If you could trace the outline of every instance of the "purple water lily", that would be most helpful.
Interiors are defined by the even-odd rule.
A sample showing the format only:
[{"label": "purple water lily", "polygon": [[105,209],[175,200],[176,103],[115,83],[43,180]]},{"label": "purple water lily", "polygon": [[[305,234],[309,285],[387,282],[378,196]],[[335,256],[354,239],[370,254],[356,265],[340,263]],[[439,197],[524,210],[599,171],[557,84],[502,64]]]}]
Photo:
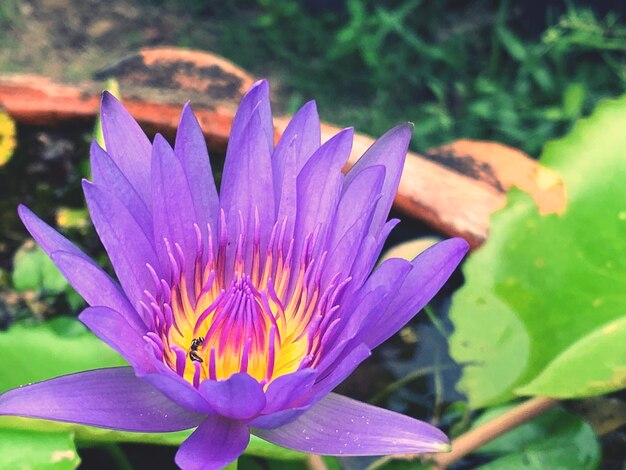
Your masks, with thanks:
[{"label": "purple water lily", "polygon": [[106,151],[94,143],[91,149],[93,180],[82,184],[93,224],[112,262],[119,284],[69,241],[22,206],[18,211],[28,230],[90,306],[79,315],[82,322],[127,360],[131,367],[100,369],[64,376],[12,390],[0,396],[0,414],[26,416],[138,432],[167,432],[197,427],[176,453],[176,464],[185,469],[218,468],[231,463],[246,449],[251,433],[280,446],[315,454],[352,455],[434,452],[448,449],[447,436],[427,423],[330,393],[379,345],[398,330],[433,297],[458,264],[469,247],[462,239],[451,239],[435,245],[410,262],[400,259],[388,259],[372,272],[386,237],[398,221],[386,221],[399,180],[412,130],[409,124],[398,125],[380,138],[344,177],[341,171],[351,151],[353,131],[347,128],[320,146],[320,126],[315,104],[311,101],[296,114],[275,148],[268,84],[261,80],[246,94],[235,117],[218,197],[202,132],[189,106],[183,109],[174,149],[158,134],[151,144],[136,122],[112,95],[105,93],[101,105]]}]

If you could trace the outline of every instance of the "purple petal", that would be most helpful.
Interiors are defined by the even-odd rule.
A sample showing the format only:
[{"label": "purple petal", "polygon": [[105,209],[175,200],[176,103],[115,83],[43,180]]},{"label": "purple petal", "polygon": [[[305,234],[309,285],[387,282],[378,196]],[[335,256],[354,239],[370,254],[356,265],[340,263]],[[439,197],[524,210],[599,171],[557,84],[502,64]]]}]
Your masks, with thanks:
[{"label": "purple petal", "polygon": [[330,254],[325,269],[324,283],[338,272],[346,271],[346,268],[351,268],[356,258],[362,256],[361,252],[354,248],[360,246],[368,232],[378,203],[385,174],[384,166],[372,166],[360,173],[355,179],[349,191],[344,192],[339,202],[327,248]]},{"label": "purple petal", "polygon": [[257,415],[263,410],[266,405],[265,395],[261,386],[257,381],[246,373],[236,373],[226,380],[204,380],[200,385],[199,390],[204,398],[218,414],[229,418],[238,419],[248,419]]},{"label": "purple petal", "polygon": [[150,211],[143,200],[109,155],[94,141],[91,146],[91,167],[93,178],[93,182],[100,187],[106,188],[120,199],[138,222],[148,237],[152,240],[152,216]]},{"label": "purple petal", "polygon": [[83,181],[83,188],[93,224],[109,256],[121,285],[131,301],[136,303],[143,295],[143,291],[152,288],[154,283],[146,266],[146,262],[154,267],[159,265],[151,242],[146,236],[143,230],[133,216],[118,198],[99,187],[87,181]]},{"label": "purple petal", "polygon": [[58,267],[74,288],[85,300],[92,307],[100,306],[109,308],[120,313],[134,330],[134,331],[143,335],[146,331],[146,326],[117,284],[98,266],[93,261],[69,252],[57,251],[50,255],[51,259]]},{"label": "purple petal", "polygon": [[85,300],[92,306],[106,306],[123,313],[135,328],[140,331],[146,327],[116,282],[86,255],[68,240],[36,216],[26,207],[21,205],[17,210],[24,224],[37,242],[57,266],[70,283]]},{"label": "purple petal", "polygon": [[324,348],[326,353],[324,359],[324,364],[329,364],[342,354],[348,345],[352,346],[360,344],[358,338],[354,339],[359,331],[366,329],[366,320],[372,316],[372,312],[383,310],[388,302],[388,295],[392,292],[381,285],[369,291],[363,295],[355,296],[355,301],[350,301],[341,308],[339,316],[342,322],[335,335],[329,338],[325,338]]},{"label": "purple petal", "polygon": [[206,418],[191,435],[181,445],[176,454],[175,461],[178,466],[184,470],[203,470],[223,468],[239,457],[245,450],[249,442],[250,434],[247,425],[215,415]]},{"label": "purple petal", "polygon": [[464,239],[454,238],[439,243],[431,247],[412,260],[412,268],[386,308],[382,313],[373,312],[377,317],[372,321],[367,322],[368,327],[363,330],[363,335],[359,337],[359,341],[363,341],[372,349],[387,339],[396,332],[427,304],[441,288],[456,268],[469,249],[469,245]]},{"label": "purple petal", "polygon": [[106,307],[92,307],[84,310],[79,316],[79,320],[85,324],[92,332],[113,349],[121,354],[135,369],[140,369],[149,372],[151,363],[150,357],[146,349],[146,343],[142,335],[132,328],[121,314]]},{"label": "purple petal", "polygon": [[168,143],[161,135],[157,134],[154,140],[152,162],[152,194],[154,225],[154,238],[157,251],[163,272],[167,272],[170,265],[167,246],[164,239],[168,240],[172,248],[176,242],[180,245],[184,253],[188,255],[190,259],[186,259],[186,270],[188,278],[192,278],[194,263],[190,255],[195,255],[197,247],[197,236],[194,228],[195,218],[195,212],[193,198],[184,170]]},{"label": "purple petal", "polygon": [[244,96],[237,110],[233,123],[230,135],[229,144],[227,149],[226,160],[227,161],[234,156],[235,148],[231,148],[230,142],[240,139],[244,134],[250,120],[255,113],[259,113],[260,121],[259,125],[266,140],[268,150],[272,151],[274,142],[274,134],[269,92],[269,83],[265,80],[258,80]]},{"label": "purple petal", "polygon": [[289,409],[276,412],[269,415],[262,415],[249,422],[250,426],[261,429],[273,429],[282,426],[295,420],[309,409],[311,405],[307,405],[297,408]]},{"label": "purple petal", "polygon": [[357,250],[359,255],[355,260],[351,268],[351,273],[352,281],[348,286],[347,293],[352,293],[354,289],[358,289],[369,276],[373,268],[381,253],[388,235],[399,222],[399,219],[392,219],[385,223],[377,236],[373,236],[371,233],[366,236]]},{"label": "purple petal", "polygon": [[[345,307],[346,311],[353,312],[350,316],[342,334],[345,339],[351,338],[350,334],[354,335],[357,328],[366,335],[372,323],[377,321],[380,313],[384,311],[389,302],[388,298],[391,294],[395,298],[399,287],[412,269],[412,264],[404,259],[394,258],[385,261],[376,269],[366,281],[360,290],[352,296],[352,301],[347,303]],[[371,297],[370,292],[377,292],[377,296]]]},{"label": "purple petal", "polygon": [[[295,226],[297,215],[297,201],[298,197],[297,184],[297,156],[294,142],[285,151],[281,158],[285,160],[282,174],[278,183],[276,180],[277,176],[275,174],[275,185],[279,192],[276,196],[276,201],[278,205],[277,216],[277,221],[282,224],[285,223],[284,234],[283,249],[287,252],[289,243],[294,235]],[[273,162],[277,159],[275,155]]]},{"label": "purple petal", "polygon": [[317,376],[317,372],[312,369],[302,369],[292,373],[278,377],[269,384],[265,393],[267,404],[263,410],[263,414],[268,414],[302,405],[302,401],[301,397],[311,388]]},{"label": "purple petal", "polygon": [[151,207],[150,178],[151,144],[145,134],[137,123],[119,101],[112,95],[105,91],[102,96],[101,113],[103,133],[107,151],[122,172],[143,200],[147,207]]},{"label": "purple petal", "polygon": [[320,147],[308,161],[297,178],[298,193],[297,208],[297,218],[295,231],[296,249],[294,259],[298,260],[306,237],[319,228],[320,232],[318,236],[320,240],[325,240],[334,215],[341,191],[343,176],[341,169],[347,160],[352,146],[354,130],[349,128],[340,132]]},{"label": "purple petal", "polygon": [[185,104],[182,112],[175,142],[175,152],[181,163],[186,175],[191,195],[192,193],[195,213],[195,220],[203,235],[203,240],[207,240],[207,224],[210,224],[213,228],[217,228],[219,201],[206,144],[202,130],[189,104]]},{"label": "purple petal", "polygon": [[11,415],[54,420],[134,432],[169,432],[192,428],[202,421],[203,416],[187,411],[169,400],[150,385],[137,378],[130,367],[93,370],[59,377],[8,391],[0,396],[0,415]]},{"label": "purple petal", "polygon": [[328,357],[321,362],[318,368],[320,375],[315,385],[311,388],[311,393],[314,393],[314,399],[316,400],[326,395],[347,378],[357,367],[357,366],[371,355],[370,349],[365,344],[360,344],[348,351],[344,352],[343,344],[339,344],[336,349],[341,352],[340,357],[332,362]]},{"label": "purple petal", "polygon": [[349,188],[343,191],[341,197],[334,222],[334,226],[332,231],[331,242],[336,242],[343,237],[346,232],[361,218],[359,210],[354,209],[366,207],[371,204],[372,200],[379,196],[385,177],[385,167],[381,165],[375,165],[365,169],[352,179],[352,183]]},{"label": "purple petal", "polygon": [[144,374],[140,368],[137,372],[137,375],[160,391],[165,396],[182,407],[197,413],[208,414],[216,413],[214,411],[195,388],[187,381],[175,373],[160,360],[153,357],[151,364],[158,372]]},{"label": "purple petal", "polygon": [[[342,327],[338,329],[337,337],[329,340],[327,348],[331,350],[330,358],[339,353],[338,344],[350,342],[352,347],[361,344],[365,338],[372,334],[371,330],[377,323],[380,317],[387,309],[389,303],[393,302],[398,294],[398,290],[413,267],[411,263],[403,259],[393,258],[384,262],[375,270],[358,291],[352,293],[341,308],[339,315],[342,319],[343,323]],[[329,357],[325,357],[325,362],[329,361]]]},{"label": "purple petal", "polygon": [[413,131],[413,126],[409,124],[401,124],[388,131],[375,142],[356,163],[346,176],[344,191],[348,191],[358,175],[367,168],[376,165],[384,165],[386,169],[385,180],[382,190],[382,197],[377,207],[372,223],[372,233],[377,233],[385,223],[399,184],[404,162]]},{"label": "purple petal", "polygon": [[[290,178],[286,175],[291,171],[297,176],[311,155],[320,147],[321,135],[319,118],[315,102],[310,100],[293,117],[284,131],[272,157],[272,162],[275,178],[274,182],[275,186],[276,201],[281,201],[281,194],[285,192],[283,186]],[[293,150],[293,161],[288,156]]]},{"label": "purple petal", "polygon": [[[226,157],[221,185],[220,199],[221,205],[225,213],[229,240],[237,240],[240,232],[240,218],[242,219],[244,232],[246,269],[250,269],[252,252],[252,243],[258,229],[261,253],[265,253],[276,215],[275,210],[270,150],[267,145],[259,112],[254,112],[250,118],[247,127],[238,135],[232,135],[229,144],[230,153]],[[230,255],[226,266],[231,265],[237,245],[236,241],[231,246]]]},{"label": "purple petal", "polygon": [[66,238],[50,226],[44,222],[29,209],[23,205],[18,205],[18,213],[22,221],[29,232],[33,237],[41,248],[49,255],[53,252],[58,251],[65,251],[81,257],[88,258],[82,251]]},{"label": "purple petal", "polygon": [[369,405],[338,395],[330,394],[293,422],[278,428],[269,430],[252,429],[254,434],[272,443],[295,450],[325,455],[379,455],[436,452],[441,452],[449,449],[448,439],[441,431],[431,425],[394,412]]}]

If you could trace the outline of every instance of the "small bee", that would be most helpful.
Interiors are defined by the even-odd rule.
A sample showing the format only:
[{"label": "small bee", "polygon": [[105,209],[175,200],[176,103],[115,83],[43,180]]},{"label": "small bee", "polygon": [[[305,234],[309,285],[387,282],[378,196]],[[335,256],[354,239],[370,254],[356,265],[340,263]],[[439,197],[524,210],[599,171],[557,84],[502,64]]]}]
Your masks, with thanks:
[{"label": "small bee", "polygon": [[198,355],[198,348],[202,345],[204,341],[204,337],[193,338],[188,354],[190,359],[193,361],[202,363],[203,359]]}]

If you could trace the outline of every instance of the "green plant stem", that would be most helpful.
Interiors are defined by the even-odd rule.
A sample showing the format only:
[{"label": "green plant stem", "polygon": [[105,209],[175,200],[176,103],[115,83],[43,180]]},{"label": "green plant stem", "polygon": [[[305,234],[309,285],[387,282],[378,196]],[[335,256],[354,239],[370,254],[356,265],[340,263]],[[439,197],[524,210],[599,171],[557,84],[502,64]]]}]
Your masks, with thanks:
[{"label": "green plant stem", "polygon": [[423,309],[424,313],[426,314],[433,325],[437,330],[444,338],[449,338],[450,334],[434,311],[430,304],[427,304]]},{"label": "green plant stem", "polygon": [[481,447],[488,442],[540,415],[552,408],[560,402],[556,399],[541,397],[535,397],[519,404],[519,405],[500,416],[482,425],[468,431],[456,439],[452,440],[452,452],[445,454],[438,454],[431,457],[430,461],[434,463],[437,469],[441,470],[456,462],[466,455]]},{"label": "green plant stem", "polygon": [[133,467],[127,457],[119,446],[113,443],[103,446],[103,447],[115,463],[115,468],[122,470],[133,470]]},{"label": "green plant stem", "polygon": [[433,411],[433,416],[431,420],[431,424],[437,426],[441,417],[443,413],[443,401],[444,393],[440,362],[440,354],[438,349],[435,353],[435,363],[434,365],[435,369],[433,375],[435,397],[435,401]]},{"label": "green plant stem", "polygon": [[405,385],[417,379],[432,373],[438,370],[452,369],[452,366],[439,366],[441,367],[436,366],[428,366],[416,370],[396,381],[391,383],[369,400],[369,404],[377,404],[396,391]]}]

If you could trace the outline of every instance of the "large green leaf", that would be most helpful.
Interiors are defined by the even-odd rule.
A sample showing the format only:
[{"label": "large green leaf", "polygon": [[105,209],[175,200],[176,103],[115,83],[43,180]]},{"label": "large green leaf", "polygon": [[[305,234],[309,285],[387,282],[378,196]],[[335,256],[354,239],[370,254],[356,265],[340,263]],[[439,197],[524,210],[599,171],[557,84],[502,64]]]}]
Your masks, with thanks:
[{"label": "large green leaf", "polygon": [[30,432],[22,430],[9,430],[0,428],[0,468],[7,469],[39,469],[62,470],[71,470],[76,468],[80,462],[71,434],[66,432]]},{"label": "large green leaf", "polygon": [[623,328],[626,304],[626,96],[617,100],[603,102],[590,118],[580,121],[568,136],[547,145],[541,159],[542,164],[558,172],[566,184],[567,206],[562,214],[540,216],[531,198],[517,190],[510,193],[507,207],[493,217],[488,242],[468,260],[465,266],[466,285],[454,296],[451,316],[456,330],[451,339],[451,355],[465,367],[458,387],[467,394],[472,407],[480,407],[509,400],[515,393],[561,397],[587,396],[621,388],[626,384],[626,348],[619,344],[620,333],[613,328]]},{"label": "large green leaf", "polygon": [[73,318],[61,317],[45,323],[24,323],[15,325],[7,331],[0,333],[0,392],[25,384],[63,375],[90,369],[119,366],[127,364],[120,356],[92,334],[79,322]]},{"label": "large green leaf", "polygon": [[[578,417],[560,408],[556,408],[524,424],[483,446],[478,452],[484,454],[496,457],[493,461],[479,468],[483,470],[536,469],[591,470],[598,466],[601,455],[600,445],[590,425]],[[474,426],[489,421],[511,407],[500,407],[486,412],[475,422]]]},{"label": "large green leaf", "polygon": [[626,368],[626,315],[603,326],[575,343],[561,354],[537,377],[529,384],[518,389],[519,394],[538,394],[559,396],[563,394],[562,382],[564,377],[568,377],[568,397],[586,396],[591,392],[599,394],[605,393],[625,386]]}]

